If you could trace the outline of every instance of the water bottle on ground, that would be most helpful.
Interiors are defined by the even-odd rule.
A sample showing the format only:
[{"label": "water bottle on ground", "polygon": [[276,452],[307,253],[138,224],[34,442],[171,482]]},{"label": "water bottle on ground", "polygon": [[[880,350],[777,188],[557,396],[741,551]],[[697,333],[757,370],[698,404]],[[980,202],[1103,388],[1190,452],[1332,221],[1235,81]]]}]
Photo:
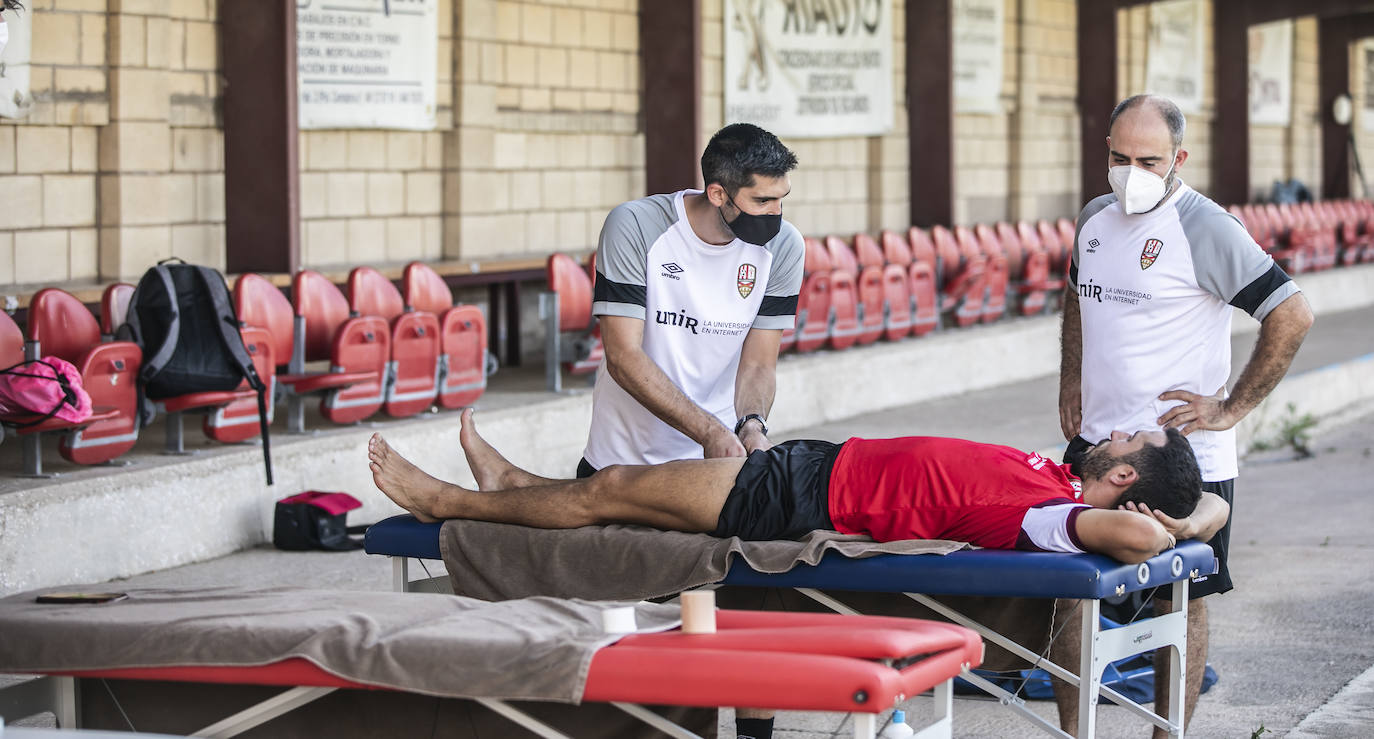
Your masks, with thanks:
[{"label": "water bottle on ground", "polygon": [[906,723],[905,711],[899,709],[894,711],[891,721],[879,734],[880,739],[904,739],[915,735],[914,729]]}]

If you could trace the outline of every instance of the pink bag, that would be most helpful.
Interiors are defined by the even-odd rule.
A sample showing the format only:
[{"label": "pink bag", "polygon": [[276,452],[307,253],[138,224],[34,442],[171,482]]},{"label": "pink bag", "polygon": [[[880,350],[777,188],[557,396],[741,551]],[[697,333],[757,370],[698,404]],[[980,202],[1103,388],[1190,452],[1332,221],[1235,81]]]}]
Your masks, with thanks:
[{"label": "pink bag", "polygon": [[16,425],[25,426],[35,425],[53,417],[72,423],[83,421],[92,415],[92,404],[89,394],[84,390],[81,377],[74,365],[57,357],[50,356],[37,360],[29,360],[0,371],[0,415],[23,414],[39,414],[43,418]]}]

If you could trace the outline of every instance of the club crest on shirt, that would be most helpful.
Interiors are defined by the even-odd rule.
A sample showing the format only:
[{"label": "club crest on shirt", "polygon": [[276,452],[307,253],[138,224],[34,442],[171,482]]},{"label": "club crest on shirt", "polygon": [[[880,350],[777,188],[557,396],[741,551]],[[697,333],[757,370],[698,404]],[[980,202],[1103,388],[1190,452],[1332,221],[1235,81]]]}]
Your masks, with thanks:
[{"label": "club crest on shirt", "polygon": [[755,266],[747,263],[740,266],[737,275],[737,287],[741,298],[747,298],[752,292],[755,286],[757,272]]},{"label": "club crest on shirt", "polygon": [[1162,250],[1163,243],[1160,239],[1150,238],[1145,243],[1140,258],[1140,264],[1142,270],[1148,269],[1156,260]]}]

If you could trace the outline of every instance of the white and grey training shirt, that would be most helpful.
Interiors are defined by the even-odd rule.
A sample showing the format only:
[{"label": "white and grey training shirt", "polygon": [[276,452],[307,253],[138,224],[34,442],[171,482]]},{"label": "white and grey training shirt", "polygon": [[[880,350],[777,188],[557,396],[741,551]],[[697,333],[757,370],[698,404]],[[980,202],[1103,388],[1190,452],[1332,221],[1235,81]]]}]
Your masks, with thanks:
[{"label": "white and grey training shirt", "polygon": [[[618,205],[608,216],[599,239],[593,314],[623,316],[645,320],[643,350],[689,399],[733,429],[735,380],[744,339],[750,330],[793,328],[804,263],[804,243],[799,231],[785,220],[778,235],[762,247],[737,240],[721,247],[698,239],[685,214],[683,197],[700,191],[688,190],[652,196]],[[611,378],[603,361],[596,378],[591,426],[584,457],[595,469],[614,464],[650,464],[704,456],[700,445],[651,414]]]},{"label": "white and grey training shirt", "polygon": [[[1107,438],[1112,430],[1160,429],[1157,419],[1181,401],[1159,401],[1157,396],[1175,388],[1209,396],[1226,386],[1231,368],[1231,321],[1233,305],[1262,321],[1273,308],[1298,291],[1296,284],[1254,241],[1239,220],[1180,181],[1180,189],[1149,213],[1127,215],[1111,193],[1094,199],[1081,211],[1069,282],[1076,289],[1082,316],[1082,436],[1091,443]],[[1223,432],[1199,431],[1189,435],[1205,481],[1231,480],[1237,474],[1235,428]]]}]

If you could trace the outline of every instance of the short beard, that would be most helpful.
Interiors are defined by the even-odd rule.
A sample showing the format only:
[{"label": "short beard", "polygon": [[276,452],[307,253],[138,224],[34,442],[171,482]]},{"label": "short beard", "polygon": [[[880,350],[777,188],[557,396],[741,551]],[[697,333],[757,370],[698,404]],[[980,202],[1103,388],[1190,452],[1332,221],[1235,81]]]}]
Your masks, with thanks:
[{"label": "short beard", "polygon": [[1071,466],[1071,471],[1082,480],[1101,479],[1117,464],[1126,461],[1125,458],[1115,457],[1110,454],[1101,446],[1109,440],[1104,440],[1090,450]]}]

